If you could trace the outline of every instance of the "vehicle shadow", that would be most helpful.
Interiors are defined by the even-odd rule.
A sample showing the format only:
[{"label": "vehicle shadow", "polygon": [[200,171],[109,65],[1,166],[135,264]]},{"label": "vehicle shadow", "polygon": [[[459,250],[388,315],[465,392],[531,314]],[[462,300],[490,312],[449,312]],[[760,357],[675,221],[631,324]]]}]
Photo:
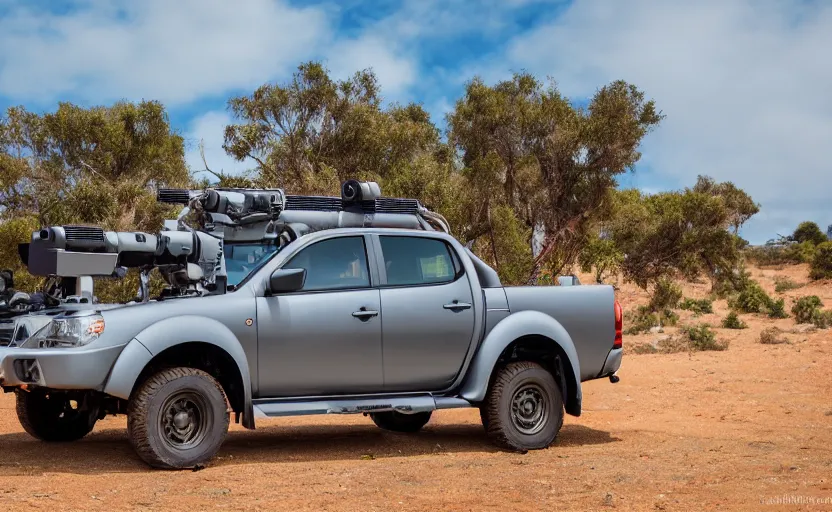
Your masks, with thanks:
[{"label": "vehicle shadow", "polygon": [[[370,457],[376,459],[445,453],[482,453],[499,451],[489,441],[481,425],[475,424],[451,425],[444,424],[430,425],[417,434],[401,434],[384,431],[371,425],[319,425],[297,426],[266,425],[254,431],[236,430],[230,432],[216,459],[209,463],[211,467],[231,465],[276,462],[299,462],[345,460],[359,460]],[[42,443],[23,433],[6,434],[0,435],[0,472],[7,475],[39,475],[45,472],[61,472],[83,474],[148,471],[148,467],[134,454],[124,429],[115,428],[96,431],[80,441],[69,443]],[[579,425],[565,425],[552,448],[600,444],[620,441],[608,433]]]}]

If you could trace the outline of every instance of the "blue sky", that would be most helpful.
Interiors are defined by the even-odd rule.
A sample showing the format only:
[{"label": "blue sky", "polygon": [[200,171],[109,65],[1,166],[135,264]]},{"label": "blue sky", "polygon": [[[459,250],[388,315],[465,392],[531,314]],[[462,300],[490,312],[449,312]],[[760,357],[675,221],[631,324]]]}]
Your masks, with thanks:
[{"label": "blue sky", "polygon": [[814,220],[824,227],[831,223],[832,167],[826,154],[832,142],[832,73],[828,53],[832,45],[832,3],[824,1],[736,0],[410,0],[393,1],[185,0],[104,1],[0,0],[0,109],[18,103],[34,111],[53,110],[59,100],[89,105],[110,103],[119,99],[159,99],[167,105],[173,124],[189,141],[188,160],[194,170],[202,168],[196,145],[203,140],[210,166],[235,172],[252,164],[230,160],[221,149],[223,128],[230,121],[225,107],[228,97],[249,92],[265,82],[285,80],[299,63],[311,59],[322,60],[337,78],[370,66],[378,74],[386,101],[421,102],[439,125],[470,77],[477,75],[492,83],[522,69],[556,80],[563,93],[581,102],[611,80],[624,79],[642,88],[668,117],[645,141],[637,171],[622,178],[622,185],[654,191],[691,185],[699,173],[735,182],[762,204],[762,211],[742,232],[754,243],[790,231],[800,220]]}]

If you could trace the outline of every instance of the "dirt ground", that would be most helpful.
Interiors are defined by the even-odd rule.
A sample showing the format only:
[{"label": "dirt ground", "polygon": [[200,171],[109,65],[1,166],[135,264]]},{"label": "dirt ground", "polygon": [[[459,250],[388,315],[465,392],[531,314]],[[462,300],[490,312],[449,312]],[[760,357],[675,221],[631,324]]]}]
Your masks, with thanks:
[{"label": "dirt ground", "polygon": [[[159,508],[183,510],[217,509],[318,511],[325,510],[495,510],[506,511],[577,510],[714,510],[832,510],[832,331],[786,333],[789,344],[763,345],[758,342],[760,330],[771,325],[795,331],[794,319],[772,321],[758,316],[743,315],[750,328],[743,331],[715,330],[731,344],[726,352],[636,355],[626,353],[618,385],[602,379],[584,384],[584,412],[580,418],[568,417],[555,446],[523,455],[496,451],[486,439],[476,410],[439,411],[424,430],[415,436],[383,432],[362,416],[306,417],[260,422],[256,432],[234,426],[217,459],[200,471],[161,472],[148,470],[136,457],[127,442],[124,418],[101,420],[92,434],[78,443],[56,446],[36,442],[23,433],[15,417],[13,395],[0,395],[0,505],[7,510],[111,510]],[[772,295],[774,275],[787,276],[800,283],[808,282],[805,266],[752,271]],[[832,308],[832,284],[826,281],[776,295],[790,298],[816,293]],[[627,310],[647,300],[646,293],[625,285],[618,295]],[[708,322],[717,327],[728,306],[719,301],[713,314],[697,319],[682,311],[682,323]],[[685,285],[686,296],[704,297],[708,284]],[[625,343],[648,342],[659,334],[625,337]]]}]

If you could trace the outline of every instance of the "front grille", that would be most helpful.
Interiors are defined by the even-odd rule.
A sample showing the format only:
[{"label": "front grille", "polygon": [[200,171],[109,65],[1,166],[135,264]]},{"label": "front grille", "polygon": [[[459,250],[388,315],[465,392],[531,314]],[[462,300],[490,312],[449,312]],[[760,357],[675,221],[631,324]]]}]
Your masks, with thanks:
[{"label": "front grille", "polygon": [[104,237],[104,230],[98,227],[84,226],[63,226],[66,241],[88,241],[103,242],[105,238]]}]

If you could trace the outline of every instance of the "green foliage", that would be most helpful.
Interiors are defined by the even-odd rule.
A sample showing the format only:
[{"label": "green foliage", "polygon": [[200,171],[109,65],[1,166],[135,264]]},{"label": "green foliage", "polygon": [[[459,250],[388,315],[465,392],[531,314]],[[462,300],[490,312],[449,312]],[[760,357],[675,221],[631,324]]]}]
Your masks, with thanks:
[{"label": "green foliage", "polygon": [[698,299],[686,298],[680,305],[680,309],[692,311],[696,315],[708,314],[713,313],[713,304],[711,300],[705,299]]},{"label": "green foliage", "polygon": [[780,293],[800,288],[802,285],[795,282],[788,278],[780,276],[775,276],[775,292]]},{"label": "green foliage", "polygon": [[772,345],[779,344],[786,344],[790,342],[786,338],[782,337],[782,331],[775,327],[771,327],[763,330],[760,334],[759,342],[762,344]]},{"label": "green foliage", "polygon": [[832,311],[822,311],[823,304],[818,296],[806,296],[798,299],[791,310],[795,317],[796,322],[800,324],[810,323],[819,328],[824,329],[832,327]]},{"label": "green foliage", "polygon": [[754,281],[750,281],[734,300],[732,306],[742,313],[765,313],[768,307],[773,301],[766,293],[758,283]]},{"label": "green foliage", "polygon": [[812,324],[816,327],[822,329],[826,329],[832,326],[832,310],[821,311],[819,310],[813,314],[812,319]]},{"label": "green foliage", "polygon": [[668,278],[662,278],[656,284],[648,306],[650,311],[657,312],[665,310],[674,309],[678,306],[682,296],[682,291],[680,286]]},{"label": "green foliage", "polygon": [[816,245],[810,241],[805,241],[801,243],[791,243],[784,245],[767,245],[748,248],[744,251],[747,259],[761,266],[781,265],[790,264],[809,263],[813,260],[817,250]]},{"label": "green foliage", "polygon": [[466,85],[465,93],[448,116],[449,142],[460,155],[468,198],[472,200],[465,209],[463,237],[468,240],[494,236],[491,222],[492,208],[498,205],[509,206],[526,227],[543,235],[542,247],[532,264],[529,280],[534,283],[541,273],[556,274],[576,259],[596,219],[604,211],[609,193],[617,186],[616,177],[631,169],[641,156],[638,150],[641,140],[662,118],[652,101],[646,101],[643,93],[632,85],[619,81],[600,88],[585,108],[575,106],[551,84],[546,86],[529,74],[519,73],[511,79],[490,86],[477,77]]},{"label": "green foliage", "polygon": [[708,324],[697,324],[699,325],[685,327],[680,330],[688,343],[688,347],[690,351],[722,351],[727,349],[728,345],[727,341],[718,341],[715,334]]},{"label": "green foliage", "polygon": [[735,311],[732,311],[723,319],[721,324],[723,328],[730,329],[744,329],[748,327],[746,323],[740,319],[738,315]]},{"label": "green foliage", "polygon": [[[740,192],[731,184],[715,184],[710,178],[700,177],[695,187],[686,190],[645,195],[636,190],[625,190],[612,194],[610,213],[601,224],[625,258],[621,266],[624,276],[643,287],[664,277],[679,273],[684,277],[692,279],[702,274],[713,276],[728,274],[738,267],[745,242],[727,229],[744,221],[755,209],[737,206],[740,202],[732,195]],[[732,194],[731,199],[720,194]]]},{"label": "green foliage", "polygon": [[723,200],[729,216],[728,222],[733,227],[735,235],[738,232],[740,227],[752,217],[759,212],[760,207],[747,193],[740,189],[730,182],[717,183],[714,179],[707,176],[699,176],[696,183],[693,188],[693,192],[710,194]]},{"label": "green foliage", "polygon": [[633,312],[629,312],[625,316],[625,326],[626,324],[625,334],[632,335],[638,334],[646,332],[655,327],[675,326],[678,321],[679,317],[676,313],[670,310],[666,309],[659,311],[652,311],[649,306],[640,306]]},{"label": "green foliage", "polygon": [[711,293],[716,297],[722,299],[729,298],[738,294],[749,286],[753,282],[748,271],[744,267],[740,266],[737,268],[718,272],[713,276]]},{"label": "green foliage", "polygon": [[579,263],[583,272],[588,272],[595,271],[595,279],[598,284],[602,283],[605,277],[616,272],[620,267],[624,258],[614,241],[608,238],[601,238],[596,235],[591,235],[589,239],[585,244],[578,258]]},{"label": "green foliage", "polygon": [[800,223],[792,235],[792,239],[799,243],[808,242],[814,245],[819,245],[829,240],[816,223],[809,221]]},{"label": "green foliage", "polygon": [[788,315],[785,310],[785,300],[781,298],[776,300],[771,299],[767,305],[766,315],[770,318],[777,319],[788,318]]},{"label": "green foliage", "polygon": [[[20,107],[9,108],[0,122],[0,206],[0,260],[15,271],[16,284],[23,290],[35,291],[41,280],[28,275],[16,254],[17,244],[29,240],[32,231],[46,225],[63,224],[95,224],[109,230],[159,230],[164,219],[174,215],[174,208],[155,202],[156,187],[181,187],[190,184],[190,176],[185,164],[183,138],[171,129],[164,107],[158,102],[145,101],[140,103],[119,102],[111,106],[86,108],[62,102],[55,112],[40,114],[31,113]],[[128,300],[135,293],[136,281],[131,280],[129,293],[107,294],[107,288],[115,289],[110,282],[102,283],[101,293],[108,299]]]},{"label": "green foliage", "polygon": [[800,324],[809,323],[813,323],[813,319],[817,316],[823,304],[818,296],[813,295],[801,297],[796,301],[791,310],[795,318],[796,323]]},{"label": "green foliage", "polygon": [[810,278],[815,280],[832,278],[832,241],[828,241],[817,245],[817,251],[810,265]]}]

